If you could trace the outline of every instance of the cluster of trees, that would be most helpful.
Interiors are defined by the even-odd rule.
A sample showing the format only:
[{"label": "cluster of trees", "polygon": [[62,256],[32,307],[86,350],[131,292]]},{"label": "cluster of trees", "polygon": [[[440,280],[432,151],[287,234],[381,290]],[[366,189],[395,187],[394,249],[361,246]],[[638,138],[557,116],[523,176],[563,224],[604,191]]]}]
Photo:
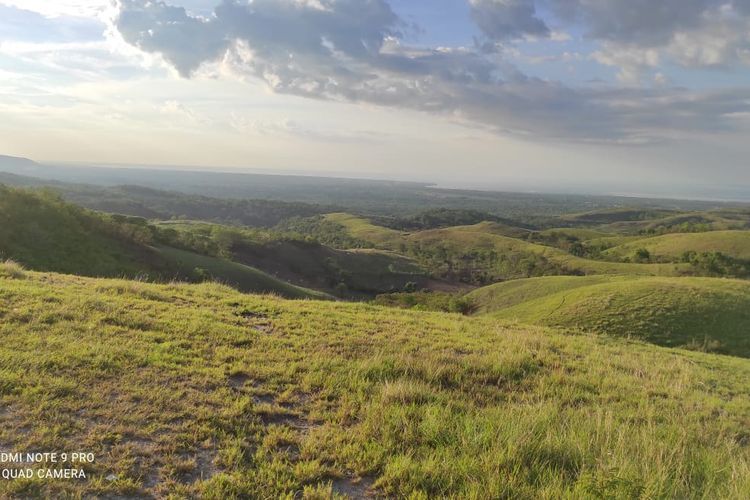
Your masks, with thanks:
[{"label": "cluster of trees", "polygon": [[535,232],[529,232],[525,239],[531,243],[554,247],[566,251],[572,255],[579,257],[591,259],[603,259],[602,253],[612,246],[602,243],[592,244],[589,242],[582,241],[577,236],[561,231],[552,231],[547,233]]},{"label": "cluster of trees", "polygon": [[721,252],[703,252],[687,251],[682,254],[681,258],[681,262],[690,264],[702,275],[725,277],[734,277],[745,278],[750,277],[750,261],[740,260],[726,255]]},{"label": "cluster of trees", "polygon": [[551,275],[571,274],[567,269],[560,265],[551,261],[544,256],[531,252],[500,252],[494,249],[481,249],[475,248],[457,249],[440,244],[425,245],[418,243],[408,246],[408,254],[414,257],[420,265],[431,272],[435,277],[452,281],[481,286],[510,279],[524,278]]},{"label": "cluster of trees", "polygon": [[478,210],[463,209],[436,208],[421,212],[415,215],[402,217],[373,217],[372,221],[374,224],[402,231],[416,231],[459,226],[472,225],[487,221],[494,222],[501,222],[513,225],[516,224],[489,213]]},{"label": "cluster of trees", "polygon": [[304,238],[310,241],[316,241],[324,245],[334,248],[342,249],[365,248],[372,247],[367,242],[357,239],[351,236],[346,228],[337,223],[326,220],[324,216],[320,215],[311,217],[292,217],[278,224],[275,228],[278,232],[289,235],[290,234],[295,235],[299,238]]}]

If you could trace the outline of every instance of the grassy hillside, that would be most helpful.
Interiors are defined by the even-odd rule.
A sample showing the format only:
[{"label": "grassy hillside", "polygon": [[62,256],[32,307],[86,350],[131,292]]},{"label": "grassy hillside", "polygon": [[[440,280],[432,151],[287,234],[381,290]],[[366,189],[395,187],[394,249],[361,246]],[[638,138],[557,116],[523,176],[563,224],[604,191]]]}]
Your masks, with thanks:
[{"label": "grassy hillside", "polygon": [[0,265],[0,421],[0,448],[7,450],[85,450],[96,454],[96,463],[84,466],[87,481],[0,481],[0,496],[115,496],[202,497],[208,499],[353,496],[487,498],[746,498],[750,494],[749,401],[750,360],[671,350],[640,343],[588,335],[563,335],[552,330],[504,326],[493,319],[384,309],[366,305],[300,301],[244,295],[218,285],[160,285],[31,273]]},{"label": "grassy hillside", "polygon": [[343,226],[353,238],[367,242],[379,248],[391,249],[396,248],[403,242],[408,235],[408,233],[376,225],[361,217],[345,213],[332,213],[325,216],[326,221]]},{"label": "grassy hillside", "polygon": [[0,260],[13,259],[32,269],[88,276],[119,277],[136,277],[159,281],[176,279],[192,281],[211,279],[236,286],[239,290],[249,292],[273,292],[289,298],[326,298],[325,294],[291,285],[253,268],[226,260],[168,247],[160,244],[160,233],[143,219],[107,215],[89,211],[64,202],[54,194],[12,189],[0,185]]},{"label": "grassy hillside", "polygon": [[581,329],[592,332],[632,337],[670,347],[681,346],[746,357],[750,357],[750,282],[710,278],[618,277],[593,276],[589,277],[548,277],[503,283],[476,290],[467,296],[479,306],[479,312],[490,313],[495,317],[516,320],[524,323]]},{"label": "grassy hillside", "polygon": [[99,215],[63,202],[54,195],[7,188],[0,184],[0,259],[11,258],[33,269],[94,276],[133,276],[150,273],[170,275],[175,271],[167,261],[145,244],[152,236],[144,221],[116,221],[112,217]]},{"label": "grassy hillside", "polygon": [[750,231],[712,231],[697,233],[675,233],[632,241],[605,251],[605,255],[621,257],[632,257],[638,249],[646,249],[652,257],[666,259],[678,259],[686,252],[720,252],[735,259],[750,260]]},{"label": "grassy hillside", "polygon": [[190,275],[196,272],[205,273],[205,278],[221,282],[246,293],[275,293],[288,298],[303,298],[332,299],[330,295],[306,288],[293,285],[273,277],[255,268],[224,259],[202,255],[173,248],[160,246],[156,248],[160,255],[173,264],[180,275]]},{"label": "grassy hillside", "polygon": [[658,275],[674,276],[691,272],[691,266],[683,264],[643,264],[600,261],[578,257],[560,249],[502,235],[502,231],[495,222],[409,233],[404,233],[377,226],[362,218],[346,214],[329,214],[326,219],[343,227],[353,238],[366,241],[379,248],[391,249],[413,255],[423,266],[442,277],[452,277],[466,282],[487,283],[499,280],[544,275],[607,274]]},{"label": "grassy hillside", "polygon": [[402,290],[411,283],[419,288],[427,282],[427,273],[410,259],[392,252],[369,249],[340,250],[323,245],[311,238],[288,232],[236,228],[198,222],[175,222],[171,221],[158,224],[174,236],[175,246],[199,248],[212,255],[222,255],[230,260],[256,268],[285,281],[301,286],[325,291],[349,298],[371,297],[378,294]]}]

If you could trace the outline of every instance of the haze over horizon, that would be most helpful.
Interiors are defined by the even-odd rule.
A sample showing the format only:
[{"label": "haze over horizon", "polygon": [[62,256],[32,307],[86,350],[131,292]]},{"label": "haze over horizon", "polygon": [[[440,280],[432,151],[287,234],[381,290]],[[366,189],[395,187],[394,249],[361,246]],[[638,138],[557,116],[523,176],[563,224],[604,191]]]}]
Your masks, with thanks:
[{"label": "haze over horizon", "polygon": [[441,186],[550,192],[608,193],[701,198],[750,199],[747,134],[750,123],[750,0],[603,0],[596,2],[581,0],[174,0],[150,2],[143,0],[0,0],[0,152],[48,163],[57,161],[232,168],[266,173],[318,175],[434,182]]}]

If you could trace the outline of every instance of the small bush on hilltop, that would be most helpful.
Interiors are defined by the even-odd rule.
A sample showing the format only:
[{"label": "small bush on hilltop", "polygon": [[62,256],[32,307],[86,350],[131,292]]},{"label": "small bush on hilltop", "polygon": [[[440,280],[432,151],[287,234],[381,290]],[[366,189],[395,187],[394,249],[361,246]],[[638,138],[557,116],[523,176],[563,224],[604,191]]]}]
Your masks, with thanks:
[{"label": "small bush on hilltop", "polygon": [[26,274],[24,268],[19,264],[14,261],[10,260],[5,260],[4,262],[0,262],[0,277],[4,278],[19,279],[26,279]]}]

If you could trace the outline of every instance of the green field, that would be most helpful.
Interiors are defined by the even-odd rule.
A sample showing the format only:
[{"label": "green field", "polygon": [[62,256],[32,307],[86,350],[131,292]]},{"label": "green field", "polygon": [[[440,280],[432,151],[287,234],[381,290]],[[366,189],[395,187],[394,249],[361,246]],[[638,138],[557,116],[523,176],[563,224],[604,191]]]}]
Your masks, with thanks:
[{"label": "green field", "polygon": [[608,336],[566,334],[545,328],[510,326],[494,318],[405,311],[355,304],[303,301],[246,295],[217,284],[167,285],[34,273],[0,265],[0,448],[7,450],[84,450],[96,454],[96,463],[86,466],[87,481],[0,481],[0,497],[112,497],[151,495],[163,498],[328,498],[334,495],[415,498],[747,498],[750,493],[750,449],[748,445],[750,360],[663,348]]},{"label": "green field", "polygon": [[653,257],[678,260],[686,252],[720,252],[735,259],[750,260],[750,231],[712,231],[697,233],[676,233],[635,240],[612,248],[604,252],[605,255],[621,257],[630,257],[639,249],[647,249]]},{"label": "green field", "polygon": [[392,249],[398,246],[409,234],[376,225],[361,217],[344,213],[332,213],[325,216],[327,221],[343,226],[354,238],[368,242],[378,248]]},{"label": "green field", "polygon": [[547,277],[507,282],[476,290],[467,296],[479,306],[478,312],[523,323],[580,329],[584,331],[635,338],[670,347],[686,347],[746,357],[750,357],[750,282],[746,281],[708,278],[621,277],[592,276],[588,277]]},{"label": "green field", "polygon": [[[680,264],[650,264],[610,262],[577,257],[557,248],[528,242],[524,240],[494,233],[494,223],[481,223],[477,225],[404,233],[375,225],[362,218],[346,214],[329,214],[326,219],[341,225],[355,238],[366,241],[379,248],[401,251],[443,251],[449,259],[451,254],[456,261],[478,261],[477,251],[508,257],[517,256],[519,260],[537,257],[550,268],[550,274],[624,274],[654,276],[675,276],[690,273],[690,265]],[[506,278],[525,277],[522,263],[518,268],[504,271]]]}]

